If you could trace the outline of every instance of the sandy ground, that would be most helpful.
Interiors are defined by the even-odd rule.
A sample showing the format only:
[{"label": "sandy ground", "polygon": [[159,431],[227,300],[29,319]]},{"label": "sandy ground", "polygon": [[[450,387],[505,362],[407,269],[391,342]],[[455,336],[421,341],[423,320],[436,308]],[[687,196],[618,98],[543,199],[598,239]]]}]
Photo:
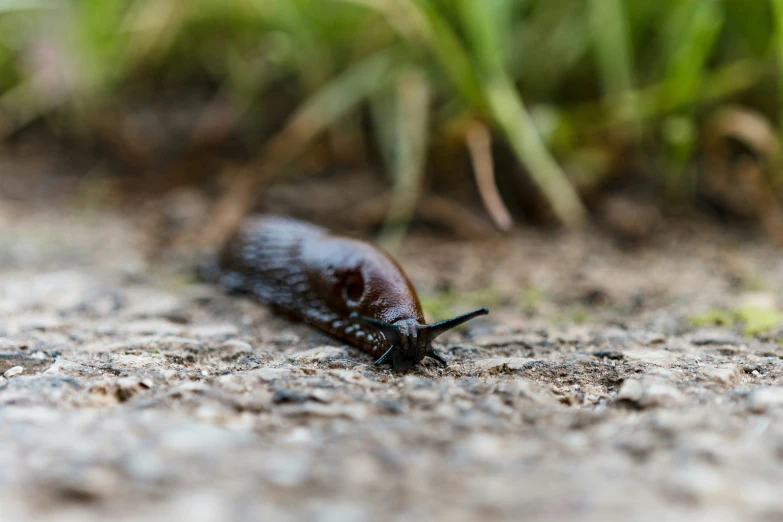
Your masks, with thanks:
[{"label": "sandy ground", "polygon": [[0,212],[0,491],[0,518],[3,522],[116,520],[185,521],[539,520],[711,520],[780,520],[783,516],[783,365],[782,328],[747,338],[740,326],[692,326],[688,319],[716,308],[780,308],[783,271],[777,252],[761,243],[696,224],[670,231],[642,248],[628,250],[597,234],[555,235],[539,231],[521,231],[504,241],[456,242],[414,234],[397,255],[428,304],[455,313],[486,303],[492,314],[442,339],[440,348],[452,362],[445,370],[429,362],[404,375],[374,368],[368,356],[243,298],[227,296],[178,270],[146,263],[137,249],[142,239],[126,221],[108,214],[81,215],[3,203]]}]

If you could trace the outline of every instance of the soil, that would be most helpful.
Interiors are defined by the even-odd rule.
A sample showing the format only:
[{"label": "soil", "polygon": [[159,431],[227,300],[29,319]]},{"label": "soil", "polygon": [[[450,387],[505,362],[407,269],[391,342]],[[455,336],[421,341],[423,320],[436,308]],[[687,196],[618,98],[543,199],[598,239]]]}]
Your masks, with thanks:
[{"label": "soil", "polygon": [[182,263],[149,262],[143,254],[146,239],[137,223],[118,212],[6,201],[0,207],[0,376],[0,518],[5,522],[114,520],[118,521],[383,520],[577,520],[581,521],[660,520],[779,520],[783,515],[783,350],[779,325],[749,337],[742,324],[707,325],[714,310],[773,310],[782,307],[783,270],[778,252],[763,241],[695,220],[669,226],[640,246],[622,245],[594,231],[567,233],[520,228],[508,237],[459,242],[416,229],[395,254],[420,292],[430,315],[446,315],[486,304],[491,314],[443,337],[438,348],[451,360],[447,369],[427,360],[405,375],[374,367],[370,357],[317,331],[274,314],[267,307],[198,282]]}]

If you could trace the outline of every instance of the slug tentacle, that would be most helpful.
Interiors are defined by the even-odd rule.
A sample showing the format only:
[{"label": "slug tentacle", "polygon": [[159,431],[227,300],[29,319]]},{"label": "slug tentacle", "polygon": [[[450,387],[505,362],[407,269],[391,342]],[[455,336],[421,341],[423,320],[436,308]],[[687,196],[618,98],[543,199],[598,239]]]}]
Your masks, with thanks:
[{"label": "slug tentacle", "polygon": [[441,365],[446,366],[448,363],[446,359],[440,354],[434,350],[429,352],[425,354],[426,356],[434,359],[440,363]]},{"label": "slug tentacle", "polygon": [[379,366],[386,363],[389,358],[394,350],[394,346],[392,346],[378,359],[373,363],[377,366]]},{"label": "slug tentacle", "polygon": [[476,317],[489,314],[488,308],[483,307],[470,312],[466,313],[459,316],[432,324],[421,326],[422,330],[426,331],[430,340],[432,340],[443,333],[456,327]]},{"label": "slug tentacle", "polygon": [[427,356],[445,365],[445,359],[432,349],[431,343],[434,338],[474,317],[488,313],[486,307],[445,321],[427,325],[415,290],[398,264],[386,253],[365,242],[332,234],[324,228],[287,218],[271,216],[254,216],[245,220],[234,237],[230,239],[216,261],[206,264],[202,273],[205,278],[218,283],[229,292],[246,293],[288,315],[313,325],[336,337],[355,345],[377,358],[376,364],[393,364],[395,370],[404,371]]}]

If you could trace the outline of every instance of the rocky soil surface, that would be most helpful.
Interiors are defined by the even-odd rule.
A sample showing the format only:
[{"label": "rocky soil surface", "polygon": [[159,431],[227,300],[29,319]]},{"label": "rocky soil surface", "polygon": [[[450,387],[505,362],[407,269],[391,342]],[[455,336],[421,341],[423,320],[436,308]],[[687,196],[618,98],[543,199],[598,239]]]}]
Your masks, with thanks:
[{"label": "rocky soil surface", "polygon": [[142,237],[121,217],[103,214],[79,215],[3,203],[0,212],[0,516],[4,522],[130,520],[246,521],[475,520],[686,521],[780,520],[783,516],[783,329],[777,326],[748,337],[741,323],[716,326],[692,319],[718,310],[776,310],[782,306],[783,270],[778,252],[762,243],[696,224],[668,232],[645,246],[628,249],[594,233],[568,235],[524,230],[505,240],[465,243],[414,234],[397,255],[432,310],[455,313],[486,303],[492,314],[442,338],[440,347],[452,363],[443,369],[428,361],[403,376],[373,366],[370,357],[305,326],[290,321],[245,298],[227,296],[178,269],[147,263],[139,252]]}]

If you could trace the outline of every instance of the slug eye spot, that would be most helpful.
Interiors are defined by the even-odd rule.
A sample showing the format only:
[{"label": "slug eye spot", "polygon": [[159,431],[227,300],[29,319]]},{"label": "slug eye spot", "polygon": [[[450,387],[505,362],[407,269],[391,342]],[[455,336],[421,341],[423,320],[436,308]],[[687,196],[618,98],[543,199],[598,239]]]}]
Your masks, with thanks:
[{"label": "slug eye spot", "polygon": [[349,275],[346,279],[344,288],[343,289],[343,296],[349,304],[354,304],[361,300],[364,293],[364,282],[362,276],[359,274],[354,273]]}]

